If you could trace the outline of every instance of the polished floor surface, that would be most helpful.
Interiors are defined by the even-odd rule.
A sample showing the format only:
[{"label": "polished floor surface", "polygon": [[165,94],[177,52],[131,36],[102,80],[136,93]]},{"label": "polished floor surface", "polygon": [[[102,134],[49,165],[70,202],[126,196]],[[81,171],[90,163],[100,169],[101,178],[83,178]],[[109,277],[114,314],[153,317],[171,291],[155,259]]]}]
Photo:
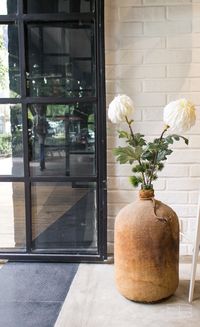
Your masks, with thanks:
[{"label": "polished floor surface", "polygon": [[190,272],[191,264],[180,264],[180,285],[174,296],[164,302],[157,304],[141,304],[130,301],[121,296],[116,289],[114,283],[114,265],[100,264],[93,265],[89,264],[81,264],[75,277],[56,323],[54,327],[146,327],[196,327],[200,325],[200,267],[198,267],[197,276],[197,280],[195,286],[194,300],[192,305],[188,303],[188,293]]}]

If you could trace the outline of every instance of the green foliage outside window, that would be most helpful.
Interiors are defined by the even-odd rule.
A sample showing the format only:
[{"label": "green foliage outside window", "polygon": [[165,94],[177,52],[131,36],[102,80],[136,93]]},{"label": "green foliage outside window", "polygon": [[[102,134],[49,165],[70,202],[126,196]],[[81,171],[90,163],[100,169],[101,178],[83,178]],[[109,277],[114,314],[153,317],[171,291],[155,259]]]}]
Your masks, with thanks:
[{"label": "green foliage outside window", "polygon": [[0,135],[0,156],[10,156],[12,151],[11,144],[11,135],[7,134],[4,134]]}]

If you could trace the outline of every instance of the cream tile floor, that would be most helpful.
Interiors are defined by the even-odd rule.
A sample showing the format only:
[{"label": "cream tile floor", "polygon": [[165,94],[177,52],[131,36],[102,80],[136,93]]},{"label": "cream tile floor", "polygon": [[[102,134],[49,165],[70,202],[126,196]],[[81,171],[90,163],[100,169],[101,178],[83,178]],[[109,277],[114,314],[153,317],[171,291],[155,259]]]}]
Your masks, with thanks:
[{"label": "cream tile floor", "polygon": [[192,305],[188,303],[188,293],[191,264],[180,264],[180,285],[174,296],[162,303],[156,304],[142,304],[131,302],[120,295],[117,291],[114,284],[114,268],[112,264],[81,264],[72,284],[56,323],[54,327],[152,327],[171,327],[175,326],[182,327],[188,327],[199,326],[200,318],[200,265],[198,265],[197,276],[197,280],[195,285],[194,300]]}]

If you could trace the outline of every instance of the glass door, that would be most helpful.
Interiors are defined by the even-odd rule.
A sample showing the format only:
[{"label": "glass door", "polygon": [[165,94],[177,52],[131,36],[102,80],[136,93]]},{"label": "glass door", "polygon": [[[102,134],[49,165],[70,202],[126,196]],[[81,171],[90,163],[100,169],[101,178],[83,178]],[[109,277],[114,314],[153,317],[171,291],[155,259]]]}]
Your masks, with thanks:
[{"label": "glass door", "polygon": [[106,191],[105,178],[106,174],[105,139],[105,121],[104,112],[105,104],[104,84],[103,23],[103,1],[85,0],[21,1],[2,1],[1,10],[6,15],[0,17],[0,73],[5,84],[0,95],[0,193],[3,199],[0,203],[1,220],[0,239],[0,257],[41,260],[102,260],[106,255]]}]

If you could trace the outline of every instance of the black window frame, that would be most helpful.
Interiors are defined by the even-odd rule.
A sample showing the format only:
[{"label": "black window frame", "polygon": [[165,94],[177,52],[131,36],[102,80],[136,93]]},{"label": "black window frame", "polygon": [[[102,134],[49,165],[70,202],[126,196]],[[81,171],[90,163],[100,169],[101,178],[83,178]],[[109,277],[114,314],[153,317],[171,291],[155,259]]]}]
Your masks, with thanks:
[{"label": "black window frame", "polygon": [[[17,261],[32,261],[65,262],[92,262],[105,260],[107,257],[107,198],[106,175],[106,132],[105,87],[104,26],[104,0],[95,0],[95,12],[88,13],[32,14],[24,14],[25,4],[25,0],[18,0],[18,10],[17,14],[0,15],[0,24],[5,24],[14,23],[18,25],[19,41],[19,64],[21,73],[20,80],[20,84],[21,98],[0,98],[0,104],[21,104],[22,108],[23,133],[24,163],[24,177],[16,177],[4,175],[0,175],[0,182],[24,182],[25,188],[25,192],[26,234],[26,248],[24,252],[18,252],[14,249],[8,252],[4,252],[0,250],[0,259],[7,259]],[[45,97],[27,97],[26,74],[26,65],[27,61],[25,49],[26,39],[26,35],[25,24],[29,22],[44,22],[75,21],[73,20],[93,21],[95,26],[96,64],[96,95],[91,97],[83,98]],[[28,148],[28,128],[27,119],[28,105],[33,104],[72,104],[77,102],[96,104],[97,110],[96,156],[97,164],[97,174],[93,177],[70,177],[70,176],[50,178],[46,176],[31,176],[29,171]],[[97,218],[98,232],[98,250],[96,254],[80,254],[60,253],[52,251],[49,253],[36,253],[31,250],[32,237],[31,232],[31,183],[42,181],[50,181],[55,182],[85,182],[97,182],[97,201],[98,213]]]}]

